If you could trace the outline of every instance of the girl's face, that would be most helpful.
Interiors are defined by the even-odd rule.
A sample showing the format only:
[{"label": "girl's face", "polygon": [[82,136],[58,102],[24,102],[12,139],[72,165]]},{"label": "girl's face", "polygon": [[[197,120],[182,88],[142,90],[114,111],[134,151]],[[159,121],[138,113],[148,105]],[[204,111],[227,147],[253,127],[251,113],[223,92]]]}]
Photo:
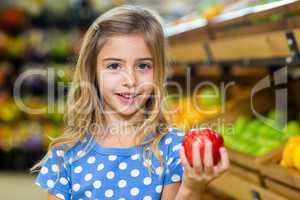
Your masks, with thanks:
[{"label": "girl's face", "polygon": [[104,101],[104,108],[105,112],[116,112],[124,116],[129,116],[134,114],[142,108],[153,91],[154,86],[153,59],[149,50],[141,34],[134,34],[130,35],[125,35],[113,36],[108,39],[97,56],[97,78],[100,91]]}]

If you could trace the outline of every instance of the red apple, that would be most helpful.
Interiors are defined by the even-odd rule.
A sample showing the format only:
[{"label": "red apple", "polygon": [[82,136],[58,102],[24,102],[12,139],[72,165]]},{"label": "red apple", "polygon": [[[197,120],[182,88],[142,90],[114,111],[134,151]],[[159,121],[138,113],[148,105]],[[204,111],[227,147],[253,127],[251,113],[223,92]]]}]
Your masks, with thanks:
[{"label": "red apple", "polygon": [[208,128],[203,128],[205,129],[192,129],[188,132],[184,136],[182,144],[184,147],[187,159],[191,166],[193,166],[192,161],[192,145],[194,141],[200,141],[199,150],[202,163],[203,164],[204,163],[205,145],[205,139],[208,139],[212,144],[212,148],[213,164],[215,165],[219,162],[221,157],[219,151],[220,147],[222,147],[224,142],[222,136],[213,130]]}]

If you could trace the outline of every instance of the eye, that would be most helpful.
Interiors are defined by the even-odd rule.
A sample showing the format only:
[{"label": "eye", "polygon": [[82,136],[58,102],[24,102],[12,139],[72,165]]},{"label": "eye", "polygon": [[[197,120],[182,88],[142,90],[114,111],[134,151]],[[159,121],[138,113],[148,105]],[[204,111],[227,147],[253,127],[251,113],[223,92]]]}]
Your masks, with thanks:
[{"label": "eye", "polygon": [[152,65],[147,63],[142,63],[138,65],[138,68],[142,70],[149,69],[153,66]]},{"label": "eye", "polygon": [[107,66],[108,69],[111,69],[115,70],[119,68],[121,66],[117,63],[113,63]]}]

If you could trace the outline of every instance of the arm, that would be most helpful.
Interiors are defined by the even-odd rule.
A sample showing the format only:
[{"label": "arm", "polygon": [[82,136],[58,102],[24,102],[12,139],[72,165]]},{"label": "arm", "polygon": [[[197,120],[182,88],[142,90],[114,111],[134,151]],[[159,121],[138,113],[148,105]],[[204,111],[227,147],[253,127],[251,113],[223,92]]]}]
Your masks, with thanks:
[{"label": "arm", "polygon": [[168,200],[173,199],[177,200],[183,199],[196,200],[200,200],[202,195],[203,195],[203,191],[193,192],[192,190],[188,190],[187,188],[182,186],[181,182],[177,183],[170,184],[165,186],[163,190],[161,200]]},{"label": "arm", "polygon": [[48,197],[47,200],[60,200],[62,199],[58,198],[52,194],[50,193],[48,193]]},{"label": "arm", "polygon": [[175,199],[175,197],[180,187],[181,183],[182,182],[177,182],[179,183],[175,183],[169,184],[163,187],[162,196],[161,195],[161,200],[166,200]]}]

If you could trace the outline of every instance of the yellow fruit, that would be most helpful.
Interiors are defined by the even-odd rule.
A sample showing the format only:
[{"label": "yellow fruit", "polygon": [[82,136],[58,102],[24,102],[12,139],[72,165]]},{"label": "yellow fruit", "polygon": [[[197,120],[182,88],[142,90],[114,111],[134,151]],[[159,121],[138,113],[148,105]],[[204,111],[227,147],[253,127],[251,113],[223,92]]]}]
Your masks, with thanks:
[{"label": "yellow fruit", "polygon": [[286,167],[291,167],[292,165],[292,153],[294,146],[292,143],[288,142],[283,151],[282,159],[280,163],[281,166]]},{"label": "yellow fruit", "polygon": [[283,154],[282,159],[280,163],[281,166],[286,167],[292,167],[293,165],[293,156],[295,149],[299,147],[300,145],[300,136],[298,136],[290,138],[283,151]]},{"label": "yellow fruit", "polygon": [[202,13],[202,17],[208,20],[210,20],[214,18],[214,17],[219,15],[221,14],[223,10],[223,6],[221,5],[217,5],[213,6],[209,8]]},{"label": "yellow fruit", "polygon": [[293,164],[296,169],[300,170],[300,144],[295,150],[293,154]]}]

